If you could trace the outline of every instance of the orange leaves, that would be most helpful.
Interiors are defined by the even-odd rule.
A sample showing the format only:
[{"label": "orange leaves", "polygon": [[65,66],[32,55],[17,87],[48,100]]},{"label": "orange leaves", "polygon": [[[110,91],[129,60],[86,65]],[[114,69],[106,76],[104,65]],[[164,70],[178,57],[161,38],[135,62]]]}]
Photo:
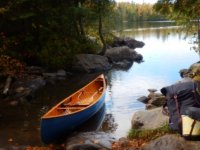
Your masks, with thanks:
[{"label": "orange leaves", "polygon": [[41,146],[29,146],[24,149],[26,150],[56,150],[57,149],[62,150],[66,150],[66,148],[64,144],[60,144],[62,145],[55,145]]},{"label": "orange leaves", "polygon": [[112,150],[127,150],[132,148],[136,150],[136,149],[140,150],[139,149],[144,146],[147,142],[146,140],[138,139],[130,140],[126,139],[125,141],[121,141],[115,142],[112,144]]},{"label": "orange leaves", "polygon": [[3,75],[7,76],[11,76],[14,77],[19,76],[23,73],[25,68],[25,64],[22,63],[18,60],[10,57],[6,55],[2,55],[1,57],[0,55],[0,71]]}]

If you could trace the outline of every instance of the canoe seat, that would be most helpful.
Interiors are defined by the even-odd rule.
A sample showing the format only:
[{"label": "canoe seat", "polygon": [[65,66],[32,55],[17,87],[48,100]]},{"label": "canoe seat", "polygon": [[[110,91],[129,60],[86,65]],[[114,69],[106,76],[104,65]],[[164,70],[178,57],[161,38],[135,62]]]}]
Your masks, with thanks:
[{"label": "canoe seat", "polygon": [[78,104],[79,106],[86,105],[90,105],[93,101],[94,103],[94,96],[97,95],[97,94],[102,92],[103,88],[104,87],[100,87],[96,92],[92,93],[92,96],[90,97],[79,101]]},{"label": "canoe seat", "polygon": [[61,109],[62,113],[66,114],[70,114],[71,112],[72,111],[68,108],[64,107],[58,107],[57,110],[60,111]]}]

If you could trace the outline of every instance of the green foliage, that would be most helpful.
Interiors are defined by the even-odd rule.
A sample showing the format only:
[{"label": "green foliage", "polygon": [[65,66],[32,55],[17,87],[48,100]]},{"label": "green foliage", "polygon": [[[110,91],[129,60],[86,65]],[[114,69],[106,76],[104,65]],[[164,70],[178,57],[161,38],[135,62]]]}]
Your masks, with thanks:
[{"label": "green foliage", "polygon": [[129,132],[128,137],[130,139],[138,139],[147,140],[149,141],[157,138],[165,134],[169,133],[173,133],[172,129],[171,131],[168,125],[163,125],[165,126],[156,129],[150,130],[135,129],[131,129]]},{"label": "green foliage", "polygon": [[174,20],[179,24],[186,26],[188,30],[191,29],[193,30],[194,29],[193,26],[199,26],[200,8],[200,1],[198,0],[174,0],[176,1],[168,0],[160,0],[154,5],[154,9],[158,12],[166,16],[168,19],[173,20]]},{"label": "green foliage", "polygon": [[164,20],[164,17],[158,13],[154,11],[153,6],[154,5],[144,3],[144,4],[127,3],[123,2],[124,3],[117,3],[119,4],[115,6],[114,11],[113,18],[115,22],[122,23],[125,21],[131,22],[140,21],[149,21],[160,20]]},{"label": "green foliage", "polygon": [[39,56],[41,62],[40,62],[42,66],[50,66],[47,68],[51,69],[55,69],[59,67],[63,68],[70,67],[74,56],[79,53],[89,53],[93,54],[97,52],[100,48],[99,46],[98,48],[98,44],[94,43],[93,42],[83,38],[81,39],[71,39],[67,38],[63,39],[57,38],[58,39],[53,39],[44,45],[43,44],[44,47],[38,52],[38,56]]},{"label": "green foliage", "polygon": [[196,46],[198,47],[194,47],[194,50],[199,53],[200,51],[199,42],[200,44],[200,1],[198,0],[173,0],[175,1],[169,0],[160,0],[154,5],[154,9],[158,12],[166,16],[168,19],[176,21],[177,24],[183,26],[185,31],[189,34],[191,33],[194,34],[195,38],[198,39],[194,42],[199,44]]},{"label": "green foliage", "polygon": [[[70,1],[60,0],[55,1],[51,0],[42,1],[40,0],[1,0],[0,3],[0,52],[9,56],[25,62],[30,65],[42,65],[47,68],[66,67],[70,64],[75,54],[80,53],[98,53],[100,50],[100,42],[95,42],[87,38],[87,35],[90,35],[90,29],[91,29],[98,33],[99,12],[96,10],[97,6],[94,1],[86,0],[74,0]],[[104,17],[107,13],[111,8],[111,0],[103,0],[101,9]],[[100,35],[96,34],[94,35],[97,37]]]}]

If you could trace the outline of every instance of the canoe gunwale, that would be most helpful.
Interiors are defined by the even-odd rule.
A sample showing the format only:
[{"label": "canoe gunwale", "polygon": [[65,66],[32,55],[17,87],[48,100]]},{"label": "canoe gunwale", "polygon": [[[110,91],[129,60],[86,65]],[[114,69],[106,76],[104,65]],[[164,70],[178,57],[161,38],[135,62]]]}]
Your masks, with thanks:
[{"label": "canoe gunwale", "polygon": [[[102,73],[101,75],[100,75],[96,78],[84,86],[80,89],[70,95],[64,99],[56,105],[40,118],[43,119],[48,119],[67,116],[71,116],[75,114],[80,113],[80,112],[85,110],[91,107],[97,103],[99,103],[97,102],[101,99],[105,92],[106,88],[105,78],[104,77]],[[103,87],[102,87],[103,89],[100,96],[99,96],[97,100],[94,101],[96,102],[93,102],[90,104],[86,106],[87,105],[83,106],[85,105],[81,106],[83,105],[77,105],[77,107],[83,107],[83,109],[78,110],[74,112],[69,113],[65,113],[58,115],[52,116],[48,116],[49,112],[50,113],[59,107],[59,106],[72,97],[77,93],[83,91],[83,89],[90,85],[91,84],[93,84],[93,82],[98,81],[99,78],[101,78],[103,83]],[[73,104],[72,107],[74,107]],[[76,105],[75,106],[76,108]]]}]

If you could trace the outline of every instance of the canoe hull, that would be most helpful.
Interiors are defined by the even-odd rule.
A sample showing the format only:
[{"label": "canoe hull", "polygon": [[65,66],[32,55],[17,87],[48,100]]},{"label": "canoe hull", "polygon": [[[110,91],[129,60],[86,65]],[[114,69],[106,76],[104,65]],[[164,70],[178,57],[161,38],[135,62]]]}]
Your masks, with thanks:
[{"label": "canoe hull", "polygon": [[105,101],[105,89],[104,91],[98,102],[83,110],[81,112],[69,115],[57,117],[55,118],[43,118],[41,121],[41,137],[43,142],[47,144],[50,143],[54,142],[54,141],[66,136],[72,132],[73,130],[86,121],[99,111],[100,109],[103,105]]}]

